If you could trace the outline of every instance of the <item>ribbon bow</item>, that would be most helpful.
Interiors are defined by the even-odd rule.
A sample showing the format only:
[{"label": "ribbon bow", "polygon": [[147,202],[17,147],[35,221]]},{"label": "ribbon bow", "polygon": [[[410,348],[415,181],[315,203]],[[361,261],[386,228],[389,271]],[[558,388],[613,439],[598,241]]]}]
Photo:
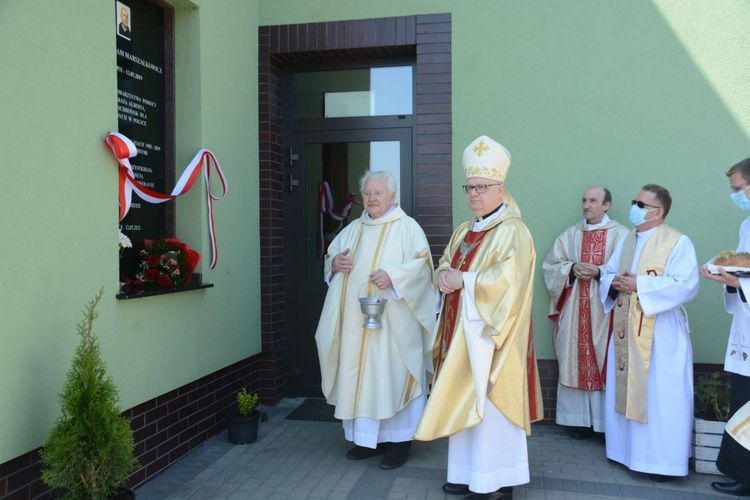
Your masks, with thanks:
[{"label": "ribbon bow", "polygon": [[[133,191],[146,202],[157,204],[171,200],[189,191],[199,174],[203,170],[206,186],[208,219],[212,250],[212,257],[210,268],[214,269],[218,259],[218,250],[214,225],[212,202],[223,198],[227,194],[228,186],[225,175],[213,153],[207,149],[201,149],[186,168],[170,194],[163,194],[148,188],[137,181],[130,163],[129,158],[137,156],[137,150],[133,142],[125,136],[116,132],[109,132],[104,141],[107,146],[115,156],[119,164],[119,189],[120,221],[125,217],[130,208]],[[212,164],[216,170],[222,185],[222,196],[215,196],[211,191],[211,168]]]}]

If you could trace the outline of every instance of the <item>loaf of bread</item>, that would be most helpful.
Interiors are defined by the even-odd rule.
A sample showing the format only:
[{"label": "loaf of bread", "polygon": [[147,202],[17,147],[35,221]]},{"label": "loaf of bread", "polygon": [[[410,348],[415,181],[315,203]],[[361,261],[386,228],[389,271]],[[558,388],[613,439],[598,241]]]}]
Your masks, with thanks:
[{"label": "loaf of bread", "polygon": [[736,252],[731,250],[722,252],[718,255],[714,262],[715,266],[726,267],[737,267],[750,268],[750,252]]}]

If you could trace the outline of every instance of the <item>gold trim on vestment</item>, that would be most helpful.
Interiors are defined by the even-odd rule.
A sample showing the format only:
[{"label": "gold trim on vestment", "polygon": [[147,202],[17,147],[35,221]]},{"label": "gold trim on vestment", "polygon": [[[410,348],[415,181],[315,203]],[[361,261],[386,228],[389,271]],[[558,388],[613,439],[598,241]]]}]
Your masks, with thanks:
[{"label": "gold trim on vestment", "polygon": [[[536,255],[528,228],[522,223],[515,207],[509,206],[483,230],[489,233],[466,271],[477,275],[473,285],[475,309],[484,325],[480,334],[477,329],[478,320],[469,321],[461,299],[459,304],[452,338],[445,361],[433,386],[415,435],[416,440],[428,441],[451,435],[482,423],[484,404],[493,404],[512,424],[524,429],[528,436],[531,430],[530,392],[541,410],[541,391],[538,376],[533,378],[533,387],[529,387],[529,370],[537,371],[536,360],[528,364],[532,314],[533,280]],[[449,268],[466,235],[473,227],[473,219],[456,229],[444,251],[437,272]],[[467,331],[491,341],[483,353],[477,348],[477,342],[467,340]],[[483,403],[480,409],[478,388],[481,384]],[[474,349],[476,364],[472,364],[470,343]],[[439,321],[444,321],[447,311],[443,307]],[[433,354],[440,347],[433,343]],[[535,418],[543,412],[533,411]],[[488,366],[481,365],[482,361],[488,361]]]},{"label": "gold trim on vestment", "polygon": [[[362,417],[376,419],[389,419],[425,392],[427,375],[424,368],[432,345],[435,320],[434,305],[435,289],[428,241],[418,223],[397,207],[392,212],[374,220],[367,219],[366,213],[343,229],[330,244],[324,261],[324,275],[329,278],[327,291],[315,336],[321,376],[321,388],[328,403],[335,406],[336,419],[346,420]],[[358,298],[365,293],[372,264],[382,231],[378,226],[391,223],[379,254],[377,268],[386,271],[402,297],[388,301],[381,319],[382,329],[369,333],[365,359],[360,357],[363,316]],[[354,265],[349,272],[332,273],[332,258],[349,248]],[[403,396],[409,386],[410,394]],[[361,381],[357,386],[360,369]],[[359,366],[362,358],[365,367]]]},{"label": "gold trim on vestment", "polygon": [[727,433],[737,441],[741,445],[748,450],[750,450],[750,401],[740,408],[728,422],[726,428]]},{"label": "gold trim on vestment", "polygon": [[[647,316],[643,313],[638,297],[638,292],[629,295],[619,294],[614,311],[614,329],[613,333],[615,380],[615,411],[624,415],[627,419],[643,423],[648,423],[648,382],[655,323],[657,315]],[[655,232],[644,245],[636,269],[636,275],[663,276],[666,262],[672,249],[682,233],[663,223],[655,227]],[[618,272],[622,274],[629,271],[632,267],[636,243],[636,231],[634,230],[626,238],[621,255]]]},{"label": "gold trim on vestment", "polygon": [[[359,401],[359,395],[361,394],[362,370],[365,365],[364,361],[367,348],[369,344],[369,337],[373,332],[369,329],[362,327],[361,344],[359,358],[356,388],[357,388],[354,408],[357,412]],[[390,222],[381,225],[381,233],[376,247],[369,274],[372,275],[379,265],[381,258],[381,254],[385,240],[391,226]],[[368,297],[373,289],[374,285],[371,281],[367,283]],[[361,241],[361,231],[360,236],[356,246],[359,247],[359,241]],[[374,332],[377,334],[382,332]]]}]

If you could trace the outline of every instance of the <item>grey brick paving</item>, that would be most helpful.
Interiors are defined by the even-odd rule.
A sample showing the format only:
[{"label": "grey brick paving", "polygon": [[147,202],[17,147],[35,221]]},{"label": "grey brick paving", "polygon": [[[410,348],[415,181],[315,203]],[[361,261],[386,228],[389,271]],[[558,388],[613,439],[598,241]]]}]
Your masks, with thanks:
[{"label": "grey brick paving", "polygon": [[[357,462],[347,460],[344,455],[351,445],[344,440],[339,423],[288,421],[283,418],[300,403],[302,399],[286,399],[274,408],[260,407],[270,417],[260,425],[258,442],[248,445],[232,445],[224,434],[213,438],[152,480],[136,489],[139,500],[225,499],[238,500],[254,499],[409,500],[456,499],[460,497],[444,495],[441,488],[446,479],[447,439],[430,442],[415,442],[408,463],[403,467],[389,472],[378,468],[379,457]],[[531,481],[514,489],[514,500],[650,499],[657,500],[720,500],[728,498],[714,493],[709,484],[721,477],[694,473],[669,483],[653,483],[643,475],[633,473],[621,465],[607,460],[602,439],[597,437],[582,441],[571,440],[564,429],[555,425],[535,425],[528,441]]]}]

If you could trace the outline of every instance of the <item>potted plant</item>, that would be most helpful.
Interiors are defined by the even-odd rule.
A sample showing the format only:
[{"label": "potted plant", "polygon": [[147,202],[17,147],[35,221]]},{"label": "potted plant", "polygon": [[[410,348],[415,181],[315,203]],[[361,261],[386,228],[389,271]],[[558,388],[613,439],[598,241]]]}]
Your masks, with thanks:
[{"label": "potted plant", "polygon": [[257,441],[258,425],[262,414],[254,408],[258,405],[258,394],[248,394],[245,387],[237,395],[237,408],[236,412],[230,412],[227,418],[228,438],[231,443],[236,444],[249,444]]},{"label": "potted plant", "polygon": [[83,318],[77,327],[80,339],[59,398],[61,406],[61,414],[53,426],[40,453],[42,468],[42,482],[54,488],[63,488],[67,498],[135,498],[135,493],[123,486],[129,475],[139,467],[133,453],[134,441],[129,421],[120,414],[118,389],[106,372],[106,364],[101,357],[97,337],[93,333],[93,320],[99,316],[95,309],[103,294],[102,288],[95,299],[87,303],[83,310]]},{"label": "potted plant", "polygon": [[709,375],[699,377],[694,389],[695,403],[695,411],[693,437],[693,456],[691,464],[695,472],[722,475],[715,465],[729,412],[729,393],[730,383],[721,381],[719,371]]}]

